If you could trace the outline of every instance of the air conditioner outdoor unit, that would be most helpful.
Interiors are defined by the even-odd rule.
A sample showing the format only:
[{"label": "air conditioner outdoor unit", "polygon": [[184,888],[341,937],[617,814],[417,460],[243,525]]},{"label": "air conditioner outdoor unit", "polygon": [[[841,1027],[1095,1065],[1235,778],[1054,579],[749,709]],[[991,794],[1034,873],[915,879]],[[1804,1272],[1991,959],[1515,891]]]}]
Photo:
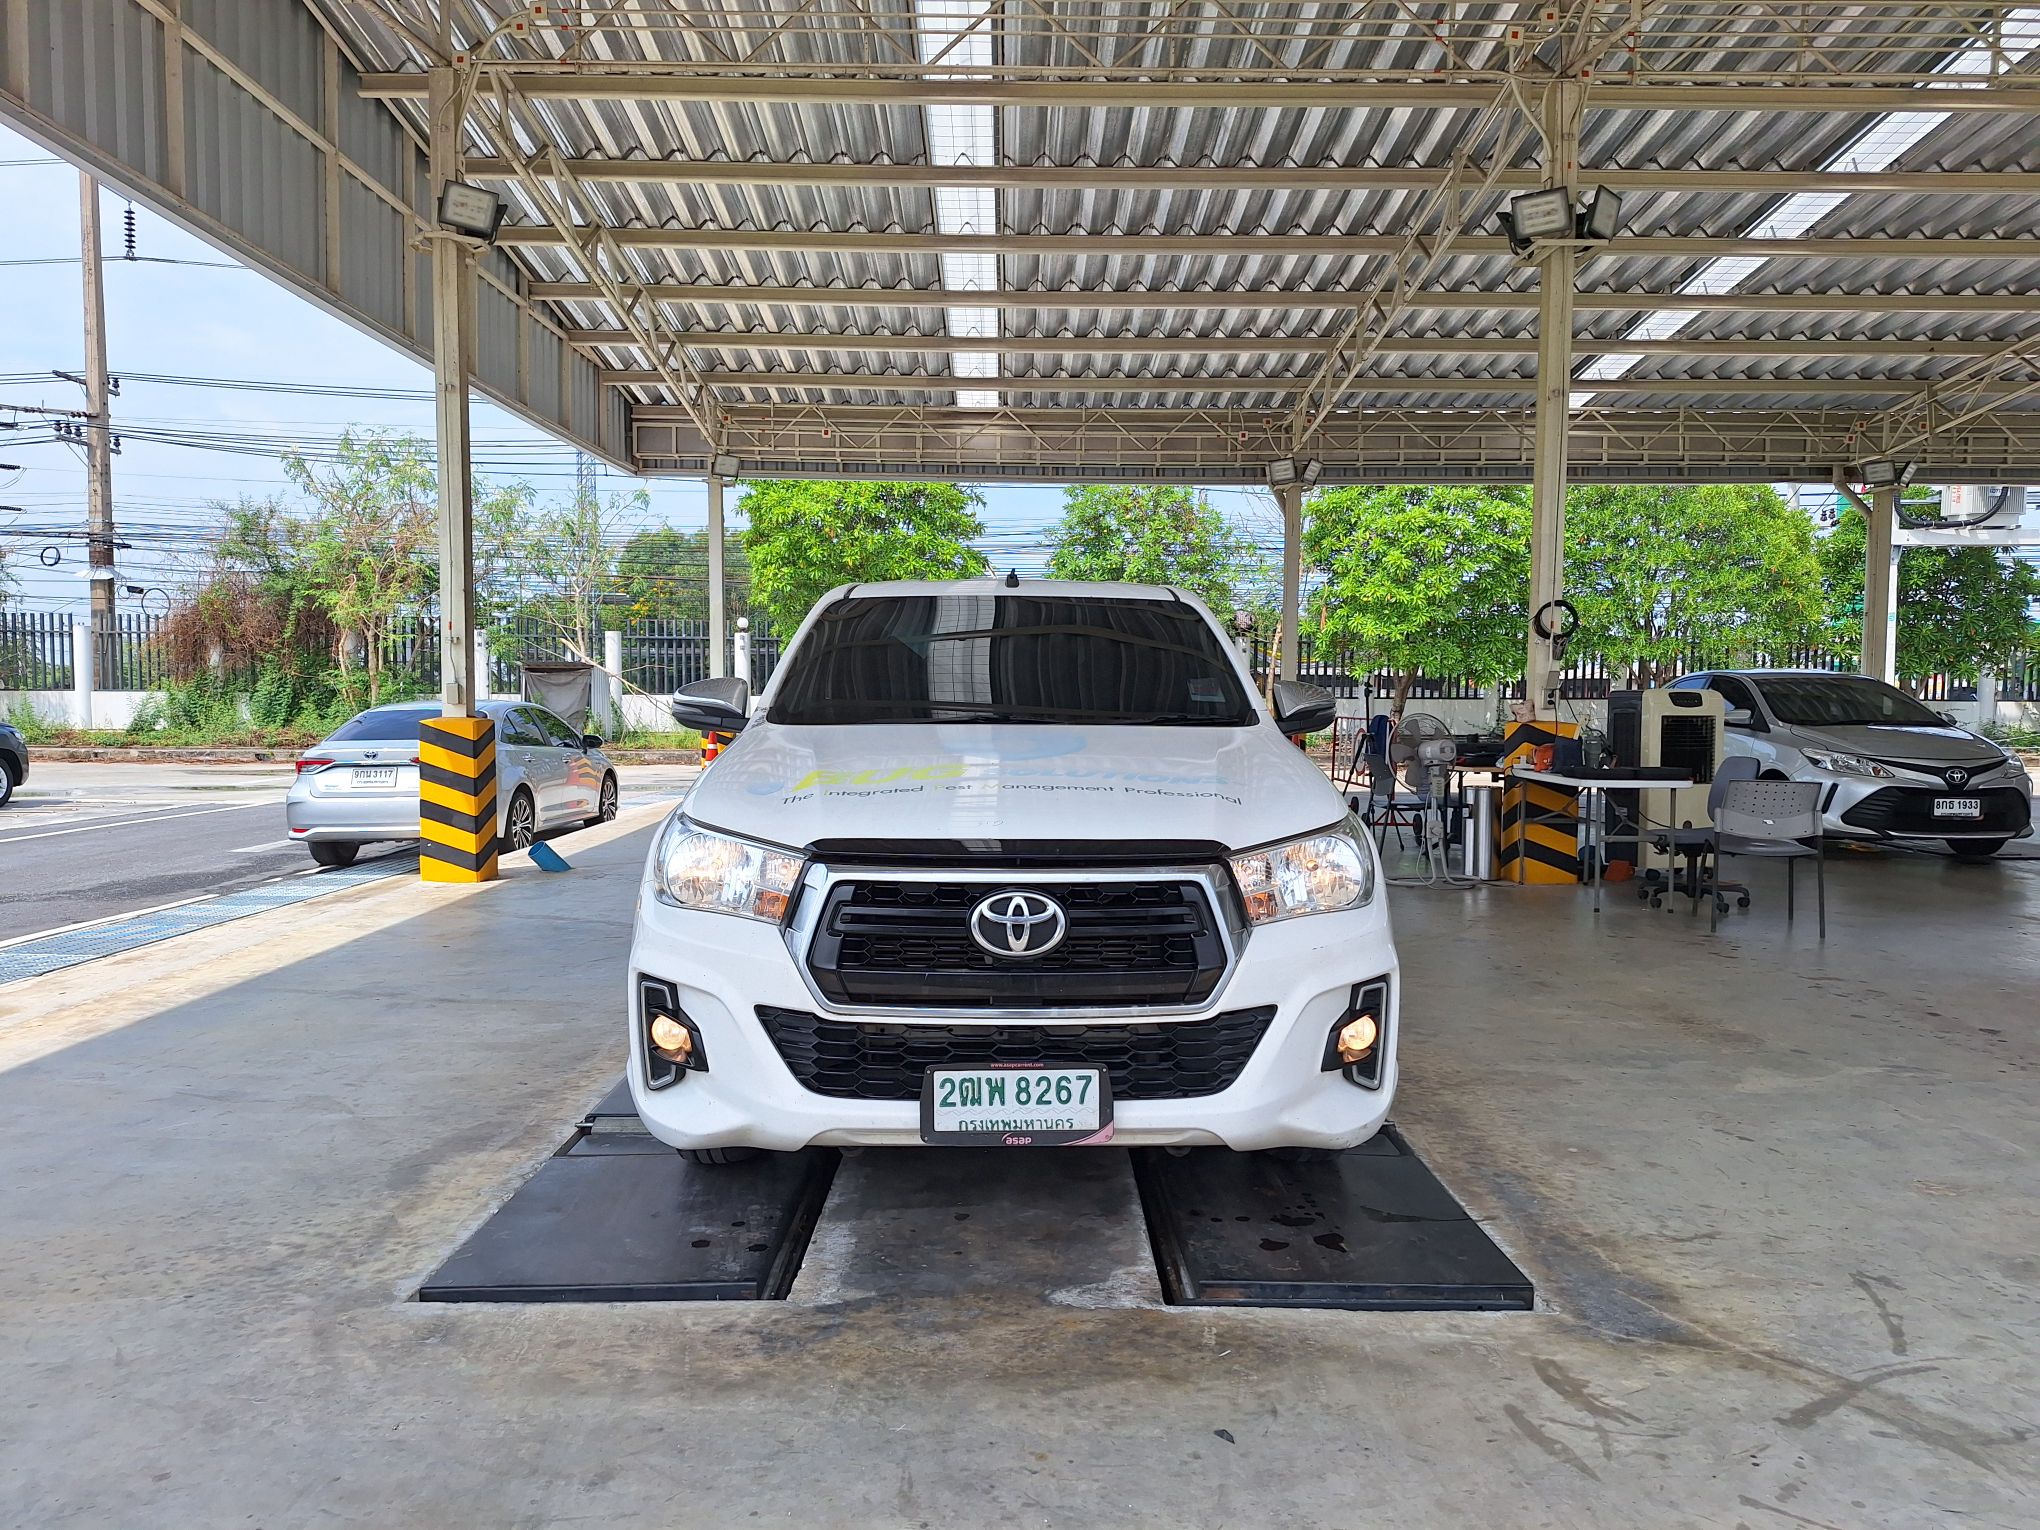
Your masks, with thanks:
[{"label": "air conditioner outdoor unit", "polygon": [[[1614,765],[1677,768],[1693,778],[1696,786],[1609,794],[1610,817],[1634,824],[1640,811],[1645,827],[1702,827],[1712,824],[1708,804],[1709,788],[1724,757],[1725,705],[1721,694],[1708,689],[1611,690],[1608,700],[1608,737]],[[1644,860],[1654,865],[1665,858],[1650,854]],[[1634,832],[1626,827],[1615,832]]]}]

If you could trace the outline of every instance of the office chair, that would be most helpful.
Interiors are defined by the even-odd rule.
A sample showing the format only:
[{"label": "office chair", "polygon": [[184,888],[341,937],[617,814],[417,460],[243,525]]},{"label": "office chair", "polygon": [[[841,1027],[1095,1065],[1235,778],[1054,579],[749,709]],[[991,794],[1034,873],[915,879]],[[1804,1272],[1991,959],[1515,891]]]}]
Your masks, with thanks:
[{"label": "office chair", "polygon": [[[1684,889],[1679,886],[1680,878],[1674,872],[1649,872],[1638,890],[1639,899],[1647,898],[1653,908],[1661,907],[1665,895],[1683,890],[1693,898],[1692,912],[1697,914],[1702,882],[1701,865],[1705,856],[1713,850],[1721,811],[1728,789],[1736,783],[1756,780],[1761,763],[1749,756],[1730,756],[1723,759],[1709,788],[1708,809],[1712,826],[1669,828],[1650,831],[1649,838],[1655,847],[1670,854],[1685,856]],[[1737,893],[1739,906],[1748,907],[1751,892],[1744,884],[1728,883],[1712,887],[1715,915],[1724,910],[1722,893]]]},{"label": "office chair", "polygon": [[1718,884],[1720,857],[1725,854],[1785,860],[1788,868],[1787,922],[1793,919],[1796,860],[1809,857],[1815,859],[1820,939],[1825,939],[1823,824],[1819,805],[1822,788],[1818,783],[1775,780],[1744,780],[1733,783],[1714,813],[1715,830],[1709,863],[1713,871],[1709,886]]}]

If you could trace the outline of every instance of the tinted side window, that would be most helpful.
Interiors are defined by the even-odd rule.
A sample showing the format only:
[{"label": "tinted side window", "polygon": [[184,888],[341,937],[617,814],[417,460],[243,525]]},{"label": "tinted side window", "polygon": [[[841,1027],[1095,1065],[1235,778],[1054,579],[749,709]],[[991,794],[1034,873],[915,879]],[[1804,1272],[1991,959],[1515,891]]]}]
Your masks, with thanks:
[{"label": "tinted side window", "polygon": [[1740,708],[1756,712],[1756,707],[1753,695],[1746,683],[1733,677],[1718,676],[1711,681],[1709,687],[1722,695],[1725,707],[1731,710]]},{"label": "tinted side window", "polygon": [[504,742],[524,746],[543,746],[549,742],[543,732],[531,718],[527,708],[512,708],[503,714],[498,725]]},{"label": "tinted side window", "polygon": [[548,737],[548,741],[556,746],[578,751],[583,748],[581,735],[575,732],[565,721],[546,709],[532,708],[532,714]]}]

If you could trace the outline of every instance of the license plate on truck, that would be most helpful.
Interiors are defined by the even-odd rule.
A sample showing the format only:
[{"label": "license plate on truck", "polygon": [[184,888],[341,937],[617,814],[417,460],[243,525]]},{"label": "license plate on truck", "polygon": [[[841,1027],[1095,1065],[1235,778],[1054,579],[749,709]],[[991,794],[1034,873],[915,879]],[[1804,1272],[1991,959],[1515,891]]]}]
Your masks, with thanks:
[{"label": "license plate on truck", "polygon": [[1935,799],[1933,809],[1934,816],[1938,818],[1962,818],[1971,819],[1980,818],[1982,814],[1981,798],[1976,797],[1940,797]]},{"label": "license plate on truck", "polygon": [[952,1146],[1053,1146],[1102,1143],[1111,1139],[1112,1122],[1109,1080],[1101,1069],[1031,1066],[986,1067],[931,1067],[925,1075],[921,1103],[921,1136],[924,1144]]}]

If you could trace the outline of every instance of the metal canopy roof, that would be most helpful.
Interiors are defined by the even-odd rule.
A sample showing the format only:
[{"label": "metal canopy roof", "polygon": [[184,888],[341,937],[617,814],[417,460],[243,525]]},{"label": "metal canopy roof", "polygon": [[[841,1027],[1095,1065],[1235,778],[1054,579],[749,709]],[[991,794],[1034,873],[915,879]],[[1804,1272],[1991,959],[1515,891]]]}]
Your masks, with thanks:
[{"label": "metal canopy roof", "polygon": [[[598,374],[627,412],[628,454],[643,470],[702,473],[723,453],[757,474],[1260,481],[1271,457],[1319,457],[1327,480],[1507,479],[1529,472],[1539,272],[1509,253],[1493,216],[1510,194],[1556,179],[1624,194],[1624,231],[1582,265],[1575,349],[1574,478],[1828,478],[1837,467],[1896,450],[1944,480],[2040,478],[2040,7],[1997,4],[1590,3],[1050,3],[1046,0],[300,0],[343,53],[348,87],[425,142],[428,69],[453,66],[466,91],[464,175],[504,191],[513,209],[485,275]],[[261,28],[227,28],[215,0],[122,0],[192,35],[210,26],[260,75]],[[1543,128],[1556,89],[1584,96],[1579,165],[1548,167]]]}]

